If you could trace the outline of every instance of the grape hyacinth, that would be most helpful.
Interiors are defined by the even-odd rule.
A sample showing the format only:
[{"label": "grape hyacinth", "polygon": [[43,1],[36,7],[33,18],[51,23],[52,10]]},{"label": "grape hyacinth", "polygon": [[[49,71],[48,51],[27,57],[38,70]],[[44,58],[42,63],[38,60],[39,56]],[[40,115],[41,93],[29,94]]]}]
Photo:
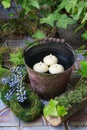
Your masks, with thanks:
[{"label": "grape hyacinth", "polygon": [[26,91],[24,85],[23,86],[24,82],[23,84],[23,79],[26,74],[26,70],[25,66],[19,66],[17,67],[13,67],[11,70],[11,75],[10,75],[6,77],[2,78],[1,82],[4,86],[6,83],[9,87],[9,90],[7,94],[5,96],[6,100],[10,100],[16,92],[17,98],[17,99],[19,102],[23,102],[27,99],[26,95]]}]

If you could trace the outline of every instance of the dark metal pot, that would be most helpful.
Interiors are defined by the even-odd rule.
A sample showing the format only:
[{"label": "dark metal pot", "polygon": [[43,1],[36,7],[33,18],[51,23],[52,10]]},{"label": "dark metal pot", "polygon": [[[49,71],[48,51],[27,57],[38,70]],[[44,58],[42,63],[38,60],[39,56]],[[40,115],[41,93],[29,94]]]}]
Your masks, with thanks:
[{"label": "dark metal pot", "polygon": [[[49,100],[49,99],[59,95],[60,94],[66,89],[66,84],[68,83],[72,69],[73,66],[75,62],[75,54],[72,48],[66,43],[62,40],[58,39],[54,39],[50,38],[52,39],[47,39],[43,42],[43,41],[39,43],[43,43],[36,46],[29,48],[28,46],[24,51],[24,58],[27,68],[27,69],[29,76],[30,81],[32,90],[39,95],[42,99]],[[58,63],[62,64],[64,66],[65,70],[64,72],[57,74],[41,73],[36,72],[32,69],[34,64],[43,60],[44,56],[51,54],[52,54],[58,57],[59,61]]]}]

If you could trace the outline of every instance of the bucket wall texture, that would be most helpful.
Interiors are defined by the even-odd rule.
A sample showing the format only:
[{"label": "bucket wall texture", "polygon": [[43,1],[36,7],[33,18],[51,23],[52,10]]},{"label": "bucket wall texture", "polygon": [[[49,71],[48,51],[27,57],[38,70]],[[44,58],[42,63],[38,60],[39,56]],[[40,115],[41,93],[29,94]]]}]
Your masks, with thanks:
[{"label": "bucket wall texture", "polygon": [[64,91],[66,88],[67,82],[68,84],[69,79],[72,69],[71,67],[68,71],[55,75],[43,75],[39,73],[33,71],[27,67],[28,72],[31,86],[32,90],[39,95],[42,99],[49,100],[51,98],[55,98],[53,97],[57,96],[63,92],[64,92]]}]

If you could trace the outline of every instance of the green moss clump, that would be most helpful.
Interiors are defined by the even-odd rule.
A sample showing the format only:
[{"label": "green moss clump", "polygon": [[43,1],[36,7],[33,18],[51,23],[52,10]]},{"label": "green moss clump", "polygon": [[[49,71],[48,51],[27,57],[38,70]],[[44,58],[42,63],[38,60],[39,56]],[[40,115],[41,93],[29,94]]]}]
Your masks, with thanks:
[{"label": "green moss clump", "polygon": [[40,116],[42,112],[43,108],[43,106],[38,96],[29,89],[27,90],[26,91],[27,95],[27,99],[26,102],[25,102],[22,104],[17,101],[16,95],[14,96],[10,102],[10,105],[11,109],[16,116],[20,118],[18,119],[24,120],[22,121],[28,122],[33,120]]},{"label": "green moss clump", "polygon": [[84,84],[81,85],[81,86],[76,89],[78,90],[82,93],[83,97],[83,98],[87,96],[87,86]]},{"label": "green moss clump", "polygon": [[83,98],[82,94],[79,90],[75,90],[70,92],[69,92],[67,96],[68,99],[70,104],[74,104],[79,103],[81,102]]},{"label": "green moss clump", "polygon": [[5,96],[9,90],[9,86],[7,85],[6,85],[2,86],[1,90],[2,88],[1,93],[1,98],[4,103],[8,106],[10,107],[10,101],[7,100]]},{"label": "green moss clump", "polygon": [[58,105],[60,106],[64,106],[66,108],[68,105],[69,107],[69,102],[67,98],[67,97],[64,96],[59,98],[58,98],[57,102],[58,100]]}]

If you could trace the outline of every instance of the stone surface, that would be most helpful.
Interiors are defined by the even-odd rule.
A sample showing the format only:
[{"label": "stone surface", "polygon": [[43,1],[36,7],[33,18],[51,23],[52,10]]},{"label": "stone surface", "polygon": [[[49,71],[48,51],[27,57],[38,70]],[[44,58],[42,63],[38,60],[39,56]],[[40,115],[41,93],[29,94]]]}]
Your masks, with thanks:
[{"label": "stone surface", "polygon": [[0,127],[0,130],[20,130],[19,127]]},{"label": "stone surface", "polygon": [[77,127],[69,126],[69,129],[67,130],[87,130],[87,127]]},{"label": "stone surface", "polygon": [[21,127],[28,126],[33,126],[31,127],[36,126],[42,126],[47,125],[47,123],[43,116],[41,116],[41,117],[37,119],[34,121],[27,123],[26,123],[22,121],[20,121],[20,125]]},{"label": "stone surface", "polygon": [[23,130],[64,130],[64,127],[62,126],[55,127],[47,126],[41,126],[43,127],[37,126],[39,127],[24,127],[20,129]]},{"label": "stone surface", "polygon": [[9,39],[5,40],[4,45],[5,46],[12,47],[13,49],[18,47],[21,48],[19,47],[24,48],[27,44],[26,45],[27,40],[29,42],[34,42],[34,40],[29,36],[24,36],[24,37],[20,39],[16,39],[12,40],[14,39]]}]

